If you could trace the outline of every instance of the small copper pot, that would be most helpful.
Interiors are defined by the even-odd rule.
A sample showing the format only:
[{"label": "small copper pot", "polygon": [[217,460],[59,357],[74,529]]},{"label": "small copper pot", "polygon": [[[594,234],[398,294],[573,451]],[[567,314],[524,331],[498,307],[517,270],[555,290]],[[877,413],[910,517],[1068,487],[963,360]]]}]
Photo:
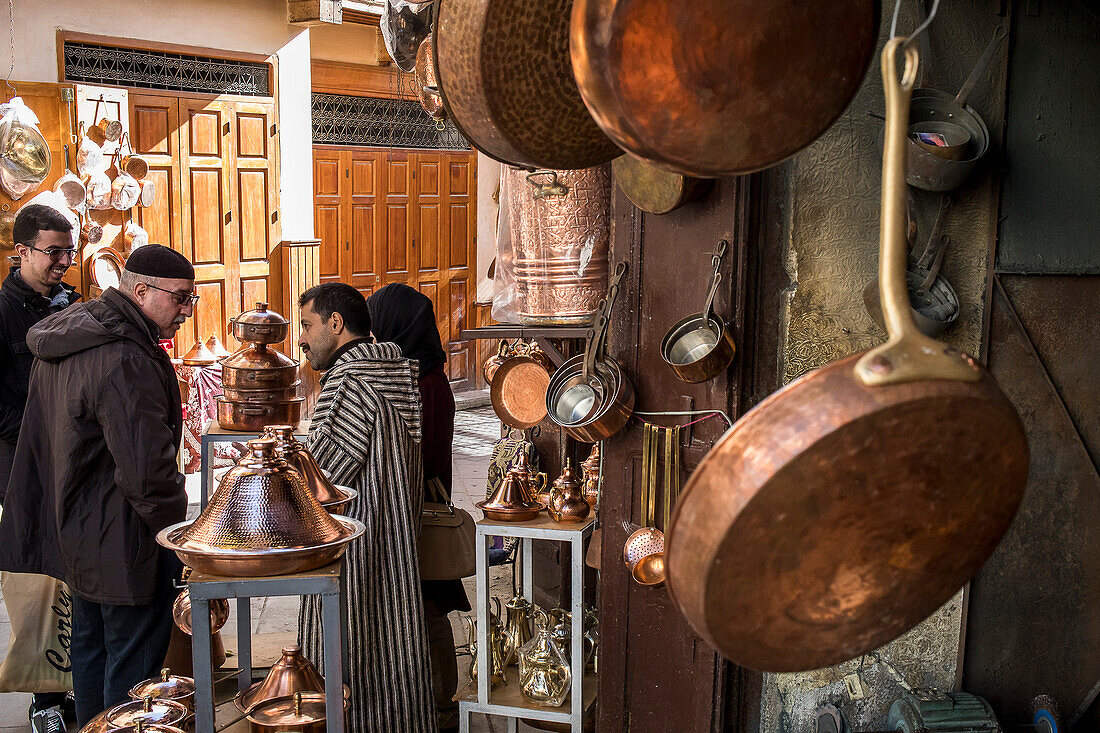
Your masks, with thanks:
[{"label": "small copper pot", "polygon": [[185,706],[189,712],[194,712],[195,681],[191,678],[172,674],[168,667],[161,670],[160,676],[139,683],[129,690],[130,697],[136,700],[143,700],[147,697],[151,697],[156,700],[166,700],[178,703]]},{"label": "small copper pot", "polygon": [[583,492],[583,483],[574,473],[572,458],[567,458],[562,474],[554,481],[550,491],[548,512],[553,520],[560,523],[576,523],[584,521],[590,514],[592,510],[587,501]]},{"label": "small copper pot", "polygon": [[[187,635],[192,635],[192,629],[191,599],[186,587],[179,595],[173,605],[173,619],[177,626]],[[210,613],[211,633],[215,633],[223,627],[228,620],[230,613],[230,605],[227,599],[211,599],[210,604]]]},{"label": "small copper pot", "polygon": [[231,333],[238,341],[259,344],[279,343],[285,340],[289,334],[290,324],[283,316],[274,311],[268,310],[268,303],[258,302],[254,310],[244,312],[231,320]]},{"label": "small copper pot", "polygon": [[219,360],[222,366],[222,386],[232,389],[271,389],[286,388],[294,385],[298,377],[298,362],[285,355],[262,344],[245,347],[230,355]]}]

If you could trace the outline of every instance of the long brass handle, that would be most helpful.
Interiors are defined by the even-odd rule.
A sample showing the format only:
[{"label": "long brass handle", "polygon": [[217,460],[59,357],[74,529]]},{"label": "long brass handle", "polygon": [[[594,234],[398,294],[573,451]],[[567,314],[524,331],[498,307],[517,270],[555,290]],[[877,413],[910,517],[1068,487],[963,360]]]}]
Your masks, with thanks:
[{"label": "long brass handle", "polygon": [[[856,364],[855,375],[866,386],[879,386],[931,379],[975,381],[980,377],[979,369],[971,358],[918,331],[911,312],[905,276],[907,263],[905,210],[906,206],[906,141],[910,100],[919,61],[917,50],[900,37],[887,42],[880,57],[886,104],[886,118],[883,155],[879,277],[879,289],[885,323],[889,338],[886,343],[867,352]],[[898,79],[897,62],[899,48],[903,49],[905,64],[902,78]]]}]

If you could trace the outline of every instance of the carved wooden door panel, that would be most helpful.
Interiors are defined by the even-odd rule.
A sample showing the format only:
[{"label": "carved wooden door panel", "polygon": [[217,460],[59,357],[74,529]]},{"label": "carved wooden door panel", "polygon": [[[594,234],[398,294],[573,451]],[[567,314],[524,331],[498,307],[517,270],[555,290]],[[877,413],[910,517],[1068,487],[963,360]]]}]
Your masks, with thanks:
[{"label": "carved wooden door panel", "polygon": [[344,235],[342,224],[342,184],[345,176],[344,155],[341,151],[315,147],[313,171],[314,187],[314,236],[320,240],[319,255],[319,282],[341,281],[340,258],[347,244]]},{"label": "carved wooden door panel", "polygon": [[269,253],[273,251],[280,241],[277,205],[278,173],[276,161],[278,142],[273,105],[249,102],[235,102],[231,108],[231,135],[232,221],[234,250],[232,260],[236,261],[237,277],[226,285],[233,298],[229,307],[229,316],[254,308],[256,302],[266,302],[268,298]]},{"label": "carved wooden door panel", "polygon": [[146,207],[135,207],[132,211],[138,224],[148,233],[150,242],[168,246],[183,252],[181,222],[180,157],[178,129],[179,117],[179,99],[165,96],[131,94],[129,98],[131,127],[130,140],[134,149],[150,166],[145,179],[152,182],[156,190],[153,205]]},{"label": "carved wooden door panel", "polygon": [[476,264],[476,157],[470,153],[448,153],[445,157],[446,210],[445,227],[447,282],[445,295],[446,301],[437,305],[444,305],[449,313],[450,335],[443,339],[447,345],[449,378],[467,388],[473,389],[476,371],[476,342],[459,340],[460,332],[475,325],[472,321],[476,287],[474,272]]},{"label": "carved wooden door panel", "polygon": [[344,179],[347,185],[347,230],[343,255],[346,265],[342,267],[343,282],[352,285],[368,297],[376,288],[378,279],[379,246],[382,223],[379,202],[382,185],[382,155],[381,151],[355,150],[346,153],[348,158],[347,173]]},{"label": "carved wooden door panel", "polygon": [[382,249],[382,268],[381,285],[393,282],[403,282],[410,285],[410,269],[415,261],[415,226],[413,200],[413,166],[416,154],[401,152],[386,152],[382,159],[382,214],[384,238]]}]

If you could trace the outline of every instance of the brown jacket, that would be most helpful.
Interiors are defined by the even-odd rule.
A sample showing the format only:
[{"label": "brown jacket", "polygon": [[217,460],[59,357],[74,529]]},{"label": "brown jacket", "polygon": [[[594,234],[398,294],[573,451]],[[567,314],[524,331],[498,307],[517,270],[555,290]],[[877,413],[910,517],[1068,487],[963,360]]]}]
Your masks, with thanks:
[{"label": "brown jacket", "polygon": [[175,462],[183,425],[179,389],[168,355],[158,344],[156,326],[123,294],[110,287],[100,299],[71,307],[39,322],[29,331],[26,342],[37,358],[31,372],[29,394],[0,527],[0,570],[46,574],[65,581],[77,595],[92,602],[126,605],[152,602],[156,587],[168,580],[158,577],[158,553],[165,552],[154,542],[157,530],[184,519],[187,503],[183,478]]}]

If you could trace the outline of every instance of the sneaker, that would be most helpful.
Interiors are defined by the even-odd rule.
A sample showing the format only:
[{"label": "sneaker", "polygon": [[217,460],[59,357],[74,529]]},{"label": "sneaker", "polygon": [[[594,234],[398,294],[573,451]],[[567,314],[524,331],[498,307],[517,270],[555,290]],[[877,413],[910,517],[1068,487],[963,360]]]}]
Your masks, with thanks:
[{"label": "sneaker", "polygon": [[66,719],[75,719],[76,715],[75,699],[73,691],[68,691],[64,700],[61,706],[61,711]]},{"label": "sneaker", "polygon": [[31,715],[31,728],[34,733],[66,733],[66,728],[63,715],[58,708],[49,708],[44,710],[36,711]]}]

